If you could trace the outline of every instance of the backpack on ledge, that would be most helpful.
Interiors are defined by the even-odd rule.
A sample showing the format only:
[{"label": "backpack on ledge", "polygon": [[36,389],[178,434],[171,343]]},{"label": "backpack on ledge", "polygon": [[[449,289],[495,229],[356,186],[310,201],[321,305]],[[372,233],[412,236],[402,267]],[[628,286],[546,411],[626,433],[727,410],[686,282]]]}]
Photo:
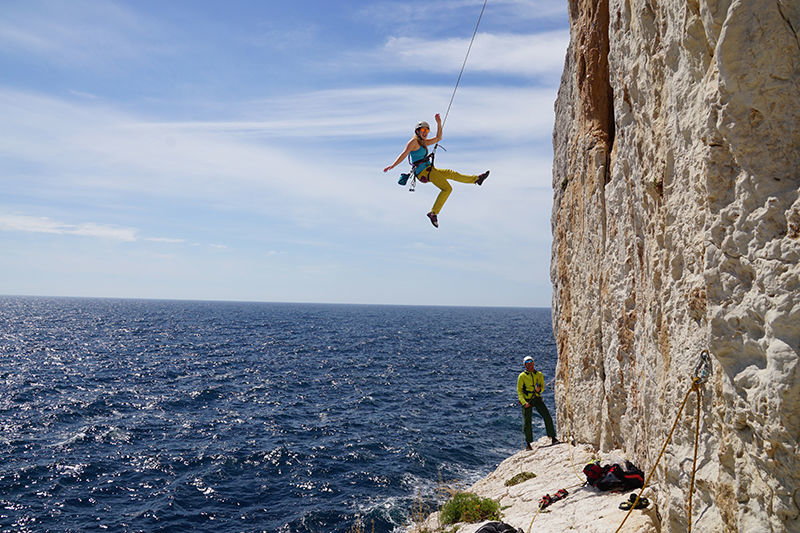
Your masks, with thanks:
[{"label": "backpack on ledge", "polygon": [[645,473],[629,461],[625,461],[625,466],[623,467],[618,464],[600,466],[599,460],[586,465],[583,470],[584,473],[587,477],[587,484],[595,487],[602,491],[609,491],[616,490],[625,491],[643,487]]}]

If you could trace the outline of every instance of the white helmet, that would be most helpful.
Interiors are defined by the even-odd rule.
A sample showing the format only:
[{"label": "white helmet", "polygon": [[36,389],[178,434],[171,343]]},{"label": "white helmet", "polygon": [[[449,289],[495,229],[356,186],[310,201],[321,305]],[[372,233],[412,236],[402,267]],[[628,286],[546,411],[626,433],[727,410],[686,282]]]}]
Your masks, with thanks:
[{"label": "white helmet", "polygon": [[426,128],[429,130],[430,130],[430,126],[428,122],[424,121],[419,121],[421,122],[418,122],[415,128],[415,132],[421,128]]}]

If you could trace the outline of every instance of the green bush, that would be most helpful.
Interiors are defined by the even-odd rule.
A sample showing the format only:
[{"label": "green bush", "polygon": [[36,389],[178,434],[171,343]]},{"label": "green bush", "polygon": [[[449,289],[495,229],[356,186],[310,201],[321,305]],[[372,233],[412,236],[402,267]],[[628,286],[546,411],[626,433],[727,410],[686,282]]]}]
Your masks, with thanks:
[{"label": "green bush", "polygon": [[513,486],[521,483],[528,480],[536,477],[536,474],[532,472],[522,472],[517,474],[505,482],[505,486]]},{"label": "green bush", "polygon": [[500,504],[494,500],[487,498],[482,498],[473,493],[462,492],[456,494],[447,502],[442,507],[440,514],[441,523],[446,524],[453,524],[459,522],[478,522],[486,520],[500,520]]}]

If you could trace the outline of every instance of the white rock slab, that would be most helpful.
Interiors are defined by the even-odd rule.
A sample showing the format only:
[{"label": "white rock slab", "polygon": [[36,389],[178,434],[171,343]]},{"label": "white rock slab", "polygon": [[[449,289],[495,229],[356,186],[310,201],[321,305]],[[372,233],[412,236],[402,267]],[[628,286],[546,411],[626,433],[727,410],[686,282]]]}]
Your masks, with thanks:
[{"label": "white rock slab", "polygon": [[[534,451],[521,451],[503,461],[496,470],[477,482],[467,490],[499,501],[503,509],[503,522],[532,533],[579,531],[583,533],[613,533],[622,521],[626,513],[618,508],[619,504],[628,498],[629,492],[623,493],[600,492],[592,487],[582,487],[585,477],[582,473],[583,465],[595,459],[600,459],[603,464],[622,461],[621,455],[617,452],[608,452],[598,456],[592,448],[586,445],[572,446],[566,443],[548,447],[549,438],[544,437],[534,444]],[[658,531],[657,506],[649,489],[644,494],[652,503],[647,510],[634,510],[624,525],[624,533],[654,533]],[[562,487],[570,491],[567,497],[552,504],[544,511],[537,514],[540,498],[546,494],[554,495]],[[534,472],[536,477],[511,487],[504,486],[506,481],[521,472]],[[438,513],[433,513],[423,525],[423,529],[434,530],[440,527]],[[457,524],[459,533],[475,533],[485,522],[475,524]],[[446,526],[443,530],[448,531],[454,526]]]}]

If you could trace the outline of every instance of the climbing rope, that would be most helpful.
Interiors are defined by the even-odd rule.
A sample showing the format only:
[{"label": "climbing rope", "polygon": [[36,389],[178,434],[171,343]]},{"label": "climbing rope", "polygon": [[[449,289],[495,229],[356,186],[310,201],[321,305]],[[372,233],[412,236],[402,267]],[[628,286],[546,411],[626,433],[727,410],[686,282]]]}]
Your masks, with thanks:
[{"label": "climbing rope", "polygon": [[711,373],[711,365],[710,356],[707,350],[703,350],[700,355],[700,360],[694,371],[693,385],[696,395],[695,432],[692,471],[688,500],[687,518],[688,520],[688,533],[691,533],[692,524],[693,494],[694,490],[698,449],[700,424],[700,409],[702,401],[702,390],[699,386],[706,383]]},{"label": "climbing rope", "polygon": [[540,505],[536,513],[534,514],[527,530],[527,533],[530,533],[531,531],[532,526],[536,518],[541,512],[543,508]]},{"label": "climbing rope", "polygon": [[650,472],[645,480],[643,485],[625,516],[615,532],[619,533],[629,516],[637,506],[642,494],[647,487],[656,470],[659,463],[663,456],[667,446],[671,440],[685,406],[692,392],[696,393],[697,408],[695,418],[694,460],[693,461],[687,513],[688,525],[687,532],[691,533],[692,519],[692,499],[696,469],[696,465],[699,437],[699,428],[701,393],[701,385],[705,384],[711,373],[711,363],[708,351],[704,350],[700,355],[700,360],[695,369],[691,385],[682,401],[672,427]]},{"label": "climbing rope", "polygon": [[473,44],[476,37],[479,26],[487,4],[488,0],[484,0],[482,8],[475,26],[473,34],[467,51],[450,100],[443,122],[443,127],[447,120],[456,92],[458,88]]},{"label": "climbing rope", "polygon": [[692,527],[693,494],[695,482],[698,447],[700,423],[700,409],[702,398],[700,387],[695,382],[696,400],[695,427],[694,448],[692,467],[692,471],[688,499],[688,506],[687,513],[688,527],[687,532],[691,533]]},{"label": "climbing rope", "polygon": [[[479,26],[483,16],[488,0],[484,0],[482,8],[478,18],[461,68],[452,94],[442,124],[442,130],[444,130],[444,125],[445,125],[458,88],[466,66],[469,55],[477,34]],[[431,163],[427,171],[429,179],[435,158],[436,151],[440,144],[437,142],[432,151],[430,158]]]}]

